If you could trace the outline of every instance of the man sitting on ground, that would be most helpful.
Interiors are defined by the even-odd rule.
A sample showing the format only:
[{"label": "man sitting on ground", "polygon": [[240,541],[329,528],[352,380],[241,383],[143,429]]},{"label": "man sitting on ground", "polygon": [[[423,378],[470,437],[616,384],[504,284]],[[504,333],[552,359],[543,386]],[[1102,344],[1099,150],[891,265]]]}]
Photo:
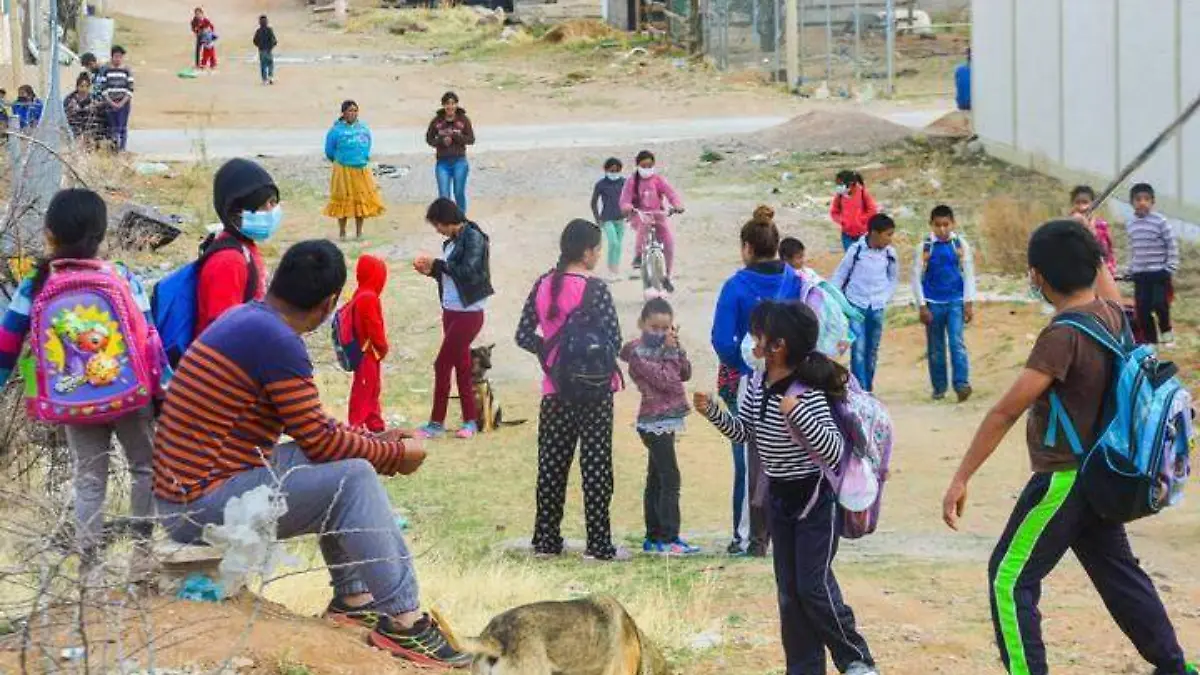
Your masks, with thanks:
[{"label": "man sitting on ground", "polygon": [[[329,241],[308,241],[295,244],[282,259],[263,302],[253,302],[228,311],[199,336],[180,362],[166,399],[155,440],[154,479],[159,512],[172,539],[182,543],[198,543],[204,524],[220,524],[228,501],[262,485],[276,485],[286,498],[287,510],[277,524],[280,539],[315,533],[332,577],[334,597],[327,613],[331,618],[372,628],[371,643],[422,665],[468,667],[470,658],[453,649],[438,624],[421,611],[412,557],[395,521],[385,490],[377,475],[412,474],[426,457],[419,442],[398,431],[375,435],[353,430],[324,414],[303,335],[318,329],[334,310],[347,277],[344,255]],[[278,445],[282,433],[295,440]]]}]

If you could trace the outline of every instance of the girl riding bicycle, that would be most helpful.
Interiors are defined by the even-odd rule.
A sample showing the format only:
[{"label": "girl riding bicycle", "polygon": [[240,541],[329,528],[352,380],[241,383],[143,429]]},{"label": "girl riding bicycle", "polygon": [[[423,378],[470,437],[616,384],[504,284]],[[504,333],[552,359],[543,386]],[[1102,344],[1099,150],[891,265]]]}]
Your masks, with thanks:
[{"label": "girl riding bicycle", "polygon": [[662,284],[667,291],[674,291],[670,279],[673,268],[674,241],[669,219],[670,213],[683,213],[685,209],[680,197],[664,177],[656,173],[654,154],[645,149],[636,156],[637,169],[626,183],[620,198],[620,207],[637,233],[634,264],[635,269],[640,266],[641,253],[645,244],[646,232],[644,225],[653,225],[657,239],[662,243],[666,261],[667,277]]}]

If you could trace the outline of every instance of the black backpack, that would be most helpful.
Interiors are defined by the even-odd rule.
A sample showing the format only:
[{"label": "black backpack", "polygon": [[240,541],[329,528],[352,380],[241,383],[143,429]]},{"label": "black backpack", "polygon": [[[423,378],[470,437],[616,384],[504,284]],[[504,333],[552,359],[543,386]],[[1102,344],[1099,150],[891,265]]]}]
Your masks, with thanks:
[{"label": "black backpack", "polygon": [[[601,318],[593,307],[600,280],[588,279],[580,305],[569,313],[562,328],[543,344],[540,360],[543,368],[555,386],[558,396],[568,403],[586,403],[599,401],[611,395],[612,374],[617,371],[617,352],[607,334]],[[553,364],[548,363],[550,355],[557,353]]]}]

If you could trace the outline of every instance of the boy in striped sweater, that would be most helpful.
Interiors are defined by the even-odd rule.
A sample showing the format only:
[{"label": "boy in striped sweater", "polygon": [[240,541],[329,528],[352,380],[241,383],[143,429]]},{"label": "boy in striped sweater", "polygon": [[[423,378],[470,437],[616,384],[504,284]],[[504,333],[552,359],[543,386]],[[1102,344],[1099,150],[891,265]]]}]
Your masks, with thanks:
[{"label": "boy in striped sweater", "polygon": [[1169,222],[1160,213],[1154,212],[1155,194],[1153,187],[1146,183],[1138,183],[1131,188],[1130,197],[1136,216],[1125,225],[1129,240],[1130,258],[1128,272],[1135,285],[1135,301],[1137,320],[1148,343],[1155,344],[1161,342],[1168,347],[1174,346],[1170,314],[1170,304],[1172,293],[1172,278],[1179,266],[1179,252],[1176,237]]},{"label": "boy in striped sweater", "polygon": [[122,152],[126,149],[129,119],[131,111],[131,102],[134,90],[134,79],[132,70],[124,64],[126,51],[122,46],[112,46],[110,62],[98,71],[94,85],[104,105],[110,139],[116,150]]},{"label": "boy in striped sweater", "polygon": [[[206,524],[221,524],[228,501],[265,484],[280,489],[288,508],[277,524],[280,539],[316,533],[333,580],[334,596],[326,615],[333,620],[369,628],[371,644],[422,666],[466,668],[471,659],[453,648],[437,622],[421,612],[413,558],[395,522],[387,495],[377,475],[412,474],[426,457],[419,441],[399,430],[377,434],[358,431],[333,420],[323,410],[303,336],[319,328],[332,313],[348,275],[341,251],[329,241],[307,241],[296,244],[284,254],[264,301],[245,304],[228,311],[200,335],[183,357],[165,401],[154,444],[154,490],[164,527],[176,542],[197,543]],[[292,442],[279,444],[285,432]]]}]

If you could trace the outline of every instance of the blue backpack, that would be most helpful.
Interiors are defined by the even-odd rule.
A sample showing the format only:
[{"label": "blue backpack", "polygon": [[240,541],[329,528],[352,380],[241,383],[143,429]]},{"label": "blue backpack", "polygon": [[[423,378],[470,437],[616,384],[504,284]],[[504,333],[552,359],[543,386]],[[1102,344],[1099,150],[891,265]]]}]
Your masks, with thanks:
[{"label": "blue backpack", "polygon": [[335,312],[331,323],[332,343],[339,366],[346,372],[356,372],[364,357],[364,350],[355,333],[354,327],[353,300]]},{"label": "blue backpack", "polygon": [[243,303],[253,299],[258,286],[258,270],[249,251],[234,237],[217,238],[210,236],[200,245],[200,255],[197,260],[178,269],[161,279],[154,287],[151,298],[151,313],[171,367],[175,368],[196,336],[196,326],[198,311],[197,290],[202,267],[212,255],[225,250],[237,249],[242,251],[246,258],[248,267],[248,277]]},{"label": "blue backpack", "polygon": [[1097,426],[1096,442],[1089,448],[1083,448],[1078,434],[1059,396],[1052,390],[1050,396],[1051,409],[1045,440],[1046,447],[1056,446],[1060,429],[1080,463],[1079,480],[1086,497],[1097,513],[1109,521],[1122,523],[1158,513],[1164,508],[1178,504],[1190,473],[1190,447],[1193,436],[1192,397],[1176,376],[1178,368],[1172,363],[1158,360],[1149,345],[1135,345],[1128,321],[1124,321],[1121,336],[1114,336],[1100,320],[1090,314],[1066,313],[1055,319],[1054,324],[1068,326],[1082,333],[1113,354],[1113,374],[1105,399],[1105,407]]}]

